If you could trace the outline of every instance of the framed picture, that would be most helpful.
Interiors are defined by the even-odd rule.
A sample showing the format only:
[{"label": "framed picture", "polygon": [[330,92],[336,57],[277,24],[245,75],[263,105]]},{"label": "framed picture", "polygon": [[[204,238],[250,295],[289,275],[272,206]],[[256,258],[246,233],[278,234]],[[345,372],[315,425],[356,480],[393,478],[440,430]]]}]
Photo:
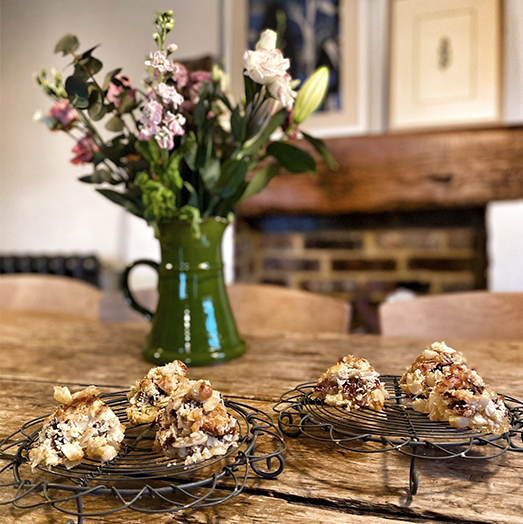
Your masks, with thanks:
[{"label": "framed picture", "polygon": [[263,29],[275,29],[282,38],[282,51],[291,62],[290,76],[303,80],[321,65],[327,65],[331,71],[329,89],[324,105],[301,125],[304,131],[312,132],[319,137],[329,137],[350,134],[360,134],[367,131],[367,91],[366,0],[225,0],[225,56],[233,91],[237,93],[243,93],[243,71],[237,64],[243,64],[243,55],[246,49],[253,49]]},{"label": "framed picture", "polygon": [[501,0],[392,0],[391,7],[389,129],[396,130],[412,128],[469,125],[501,121]]}]

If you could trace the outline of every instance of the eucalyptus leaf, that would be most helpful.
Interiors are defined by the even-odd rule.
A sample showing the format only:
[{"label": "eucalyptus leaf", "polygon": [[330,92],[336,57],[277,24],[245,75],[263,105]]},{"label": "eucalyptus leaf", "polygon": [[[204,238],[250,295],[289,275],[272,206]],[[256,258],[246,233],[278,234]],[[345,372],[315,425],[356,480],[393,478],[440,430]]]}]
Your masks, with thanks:
[{"label": "eucalyptus leaf", "polygon": [[90,175],[85,175],[78,178],[78,180],[85,183],[89,183],[93,184],[96,183],[95,178],[96,177],[92,174]]},{"label": "eucalyptus leaf", "polygon": [[127,113],[132,111],[136,106],[137,105],[135,99],[130,96],[124,96],[122,100],[118,109],[120,113]]},{"label": "eucalyptus leaf", "polygon": [[113,116],[105,125],[106,129],[113,132],[118,132],[123,130],[125,126],[123,121],[120,117],[116,116]]},{"label": "eucalyptus leaf", "polygon": [[101,61],[93,57],[90,57],[79,60],[75,68],[75,75],[78,68],[87,73],[88,77],[94,75],[102,69],[103,65]]},{"label": "eucalyptus leaf", "polygon": [[87,50],[83,52],[80,58],[86,58],[91,56],[93,51],[99,47],[100,47],[100,44],[99,44],[95,46],[94,46]]},{"label": "eucalyptus leaf", "polygon": [[80,44],[76,36],[71,34],[67,34],[57,43],[53,52],[57,53],[61,52],[63,56],[70,54],[77,50]]},{"label": "eucalyptus leaf", "polygon": [[111,71],[106,74],[102,88],[105,92],[109,87],[109,85],[115,76],[122,71],[121,67],[116,69]]},{"label": "eucalyptus leaf", "polygon": [[88,86],[84,80],[73,75],[68,77],[65,82],[65,88],[68,95],[70,99],[77,97],[83,99],[88,99],[89,93]]},{"label": "eucalyptus leaf", "polygon": [[56,128],[57,124],[59,123],[58,120],[52,117],[47,115],[48,116],[43,116],[38,119],[38,121],[43,123],[44,124],[51,130],[57,129]]},{"label": "eucalyptus leaf", "polygon": [[111,189],[99,188],[95,188],[98,192],[113,202],[123,207],[127,210],[140,218],[144,218],[144,211],[143,207],[136,200],[131,198],[123,193],[118,192]]},{"label": "eucalyptus leaf", "polygon": [[121,165],[121,158],[126,147],[126,145],[120,142],[120,140],[116,139],[106,143],[100,148],[100,152],[107,158],[117,165]]},{"label": "eucalyptus leaf", "polygon": [[79,178],[80,181],[90,183],[99,184],[103,183],[116,184],[120,182],[118,178],[114,176],[114,173],[110,170],[106,168],[100,168],[95,170],[94,174],[84,176]]},{"label": "eucalyptus leaf", "polygon": [[78,97],[80,96],[75,96],[71,98],[70,99],[71,103],[75,108],[80,109],[87,109],[89,105],[89,103],[88,98]]},{"label": "eucalyptus leaf", "polygon": [[96,85],[89,86],[88,109],[88,113],[91,118],[95,121],[101,120],[106,113],[106,108],[103,104],[103,94]]},{"label": "eucalyptus leaf", "polygon": [[269,156],[273,156],[288,171],[294,173],[314,173],[316,169],[316,164],[313,158],[306,152],[290,144],[281,142],[274,142],[268,145],[266,152]]},{"label": "eucalyptus leaf", "polygon": [[105,161],[107,157],[102,149],[101,151],[96,152],[93,157],[93,165],[96,166],[101,163]]}]

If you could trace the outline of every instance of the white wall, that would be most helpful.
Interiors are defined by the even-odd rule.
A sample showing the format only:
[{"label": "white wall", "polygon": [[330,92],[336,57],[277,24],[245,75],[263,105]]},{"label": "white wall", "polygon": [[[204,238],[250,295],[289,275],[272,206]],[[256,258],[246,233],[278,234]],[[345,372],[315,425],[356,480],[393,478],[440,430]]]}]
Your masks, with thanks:
[{"label": "white wall", "polygon": [[[120,66],[137,81],[143,76],[143,60],[153,48],[154,10],[174,9],[175,26],[170,39],[180,47],[176,57],[183,59],[211,53],[220,56],[220,0],[88,0],[0,0],[1,73],[0,210],[0,252],[5,253],[96,253],[102,260],[124,265],[138,258],[159,258],[159,248],[150,228],[141,220],[130,215],[96,193],[92,186],[80,183],[77,178],[90,170],[70,164],[72,142],[67,136],[49,132],[44,125],[31,121],[38,108],[46,113],[51,103],[35,85],[31,74],[43,66],[64,69],[68,61],[53,53],[54,44],[68,31],[78,36],[83,48],[102,43],[96,54],[108,70]],[[490,265],[488,278],[490,289],[523,290],[523,234],[516,224],[523,224],[523,202],[491,204],[488,209],[488,224]],[[385,130],[386,114],[386,82],[387,0],[366,0],[368,13],[370,129],[374,133]],[[504,118],[507,123],[523,123],[523,0],[505,0],[505,67]],[[140,287],[150,285],[150,274],[141,277]],[[226,252],[231,252],[231,237]]]}]

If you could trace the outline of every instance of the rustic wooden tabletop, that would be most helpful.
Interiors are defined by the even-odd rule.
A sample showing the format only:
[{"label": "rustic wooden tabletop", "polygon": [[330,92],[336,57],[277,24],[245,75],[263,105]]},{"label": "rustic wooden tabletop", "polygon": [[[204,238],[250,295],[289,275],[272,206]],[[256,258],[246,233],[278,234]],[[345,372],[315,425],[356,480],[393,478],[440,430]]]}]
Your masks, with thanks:
[{"label": "rustic wooden tabletop", "polygon": [[[85,516],[84,523],[166,523],[176,521],[191,523],[354,523],[427,522],[480,523],[521,523],[523,512],[523,453],[509,451],[494,459],[418,460],[419,490],[413,497],[409,490],[409,458],[396,451],[384,453],[360,453],[345,450],[334,444],[301,436],[297,438],[286,437],[285,468],[275,479],[265,479],[253,474],[249,476],[245,489],[235,497],[215,507],[186,511],[181,514],[144,514],[126,510],[103,516]],[[53,388],[55,384],[68,385],[73,391],[94,383],[104,392],[126,389],[147,372],[151,365],[142,360],[140,351],[149,327],[143,323],[99,322],[65,316],[4,311],[1,316],[0,423],[0,441],[27,422],[54,410]],[[316,335],[289,334],[277,337],[261,334],[247,339],[248,351],[240,358],[218,366],[191,368],[188,375],[192,379],[206,378],[228,399],[243,402],[277,417],[273,408],[283,394],[301,383],[316,380],[324,370],[346,354],[365,356],[381,374],[400,374],[431,340],[326,334]],[[468,362],[499,392],[523,401],[523,341],[447,340],[447,344],[463,352]],[[7,503],[0,507],[0,521],[7,523],[66,523],[70,517],[48,505],[20,510]],[[0,494],[3,503],[13,498],[13,489],[3,487]]]}]

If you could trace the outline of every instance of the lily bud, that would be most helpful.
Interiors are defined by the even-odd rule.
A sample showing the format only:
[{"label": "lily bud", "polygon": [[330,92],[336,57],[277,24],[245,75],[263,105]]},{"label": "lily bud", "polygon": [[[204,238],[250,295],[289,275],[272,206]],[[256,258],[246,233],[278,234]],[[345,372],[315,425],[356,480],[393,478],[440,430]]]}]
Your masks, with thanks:
[{"label": "lily bud", "polygon": [[257,44],[256,45],[256,49],[263,49],[272,50],[276,48],[277,35],[274,31],[267,29],[262,34]]},{"label": "lily bud", "polygon": [[300,124],[314,112],[322,103],[327,91],[329,76],[329,72],[328,67],[324,66],[317,69],[305,82],[298,92],[295,102],[293,119],[296,124]]}]

